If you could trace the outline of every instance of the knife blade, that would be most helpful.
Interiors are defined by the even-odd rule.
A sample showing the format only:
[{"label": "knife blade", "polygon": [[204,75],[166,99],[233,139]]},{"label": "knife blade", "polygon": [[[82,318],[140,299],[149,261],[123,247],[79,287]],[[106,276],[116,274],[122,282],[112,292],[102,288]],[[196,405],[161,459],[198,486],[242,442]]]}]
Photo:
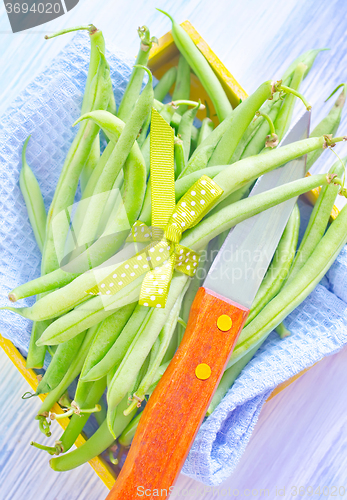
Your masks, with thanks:
[{"label": "knife blade", "polygon": [[[204,287],[211,290],[220,295],[250,308],[256,293],[265,274],[296,200],[294,198],[244,221],[231,230],[223,245],[215,259],[205,280]],[[263,175],[257,182],[249,195],[252,196],[289,182],[299,179],[305,175],[306,157],[294,160],[288,164],[276,170]],[[310,118],[310,112],[306,111],[282,141],[280,146],[284,146],[294,142],[308,137]],[[254,243],[257,251],[256,260],[252,260]]]},{"label": "knife blade", "polygon": [[[185,460],[247,317],[253,300],[273,255],[296,200],[292,199],[240,223],[229,233],[192,305],[186,330],[180,346],[146,405],[141,418],[126,461],[107,500],[131,500],[144,493],[147,498],[168,497],[173,490],[175,482]],[[304,176],[306,160],[303,156],[272,172],[267,173],[259,179],[251,192],[251,196]],[[282,141],[283,145],[308,137],[310,115],[307,111]]]}]

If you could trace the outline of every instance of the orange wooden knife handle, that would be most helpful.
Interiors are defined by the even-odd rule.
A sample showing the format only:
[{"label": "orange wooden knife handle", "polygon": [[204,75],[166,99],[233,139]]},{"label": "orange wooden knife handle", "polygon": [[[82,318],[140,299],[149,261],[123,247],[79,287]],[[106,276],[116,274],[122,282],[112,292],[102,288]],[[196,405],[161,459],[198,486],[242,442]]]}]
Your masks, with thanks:
[{"label": "orange wooden knife handle", "polygon": [[[204,288],[200,288],[192,305],[186,330],[180,346],[145,407],[128,455],[120,474],[106,500],[133,500],[145,495],[146,498],[158,498],[158,490],[169,495],[190,449],[241,330],[250,310],[229,301]],[[207,364],[211,369],[211,375],[205,380],[198,379],[195,371],[198,364]],[[229,331],[221,331],[216,324],[221,315],[228,315],[232,322]]]}]

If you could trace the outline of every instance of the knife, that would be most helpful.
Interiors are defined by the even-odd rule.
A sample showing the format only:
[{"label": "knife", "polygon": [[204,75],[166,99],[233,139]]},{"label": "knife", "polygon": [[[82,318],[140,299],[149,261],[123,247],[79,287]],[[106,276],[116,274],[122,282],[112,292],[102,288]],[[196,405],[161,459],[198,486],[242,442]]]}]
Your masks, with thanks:
[{"label": "knife", "polygon": [[[271,260],[297,198],[287,201],[238,224],[229,234],[213,263],[203,285],[198,291],[192,305],[186,330],[180,346],[145,407],[125,463],[107,500],[132,500],[144,495],[148,498],[168,497],[173,490],[175,482],[186,458],[250,310],[254,298]],[[301,157],[276,170],[262,176],[251,191],[251,196],[288,182],[293,181],[305,175],[306,157]],[[306,112],[282,141],[282,146],[309,136],[310,113]]]}]

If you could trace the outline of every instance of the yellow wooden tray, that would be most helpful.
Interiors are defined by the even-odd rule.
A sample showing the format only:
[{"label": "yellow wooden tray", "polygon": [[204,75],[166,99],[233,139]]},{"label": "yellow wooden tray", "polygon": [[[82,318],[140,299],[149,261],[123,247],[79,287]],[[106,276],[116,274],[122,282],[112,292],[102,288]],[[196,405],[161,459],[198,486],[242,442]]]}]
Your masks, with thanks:
[{"label": "yellow wooden tray", "polygon": [[[237,106],[239,102],[247,97],[247,94],[191,24],[188,20],[181,24],[196,45],[204,55],[220,81],[233,107]],[[171,32],[169,32],[159,39],[158,45],[155,45],[151,51],[148,66],[158,79],[171,67],[177,65],[179,53],[177,48],[174,43]],[[38,382],[34,371],[25,367],[25,360],[19,352],[11,342],[0,335],[0,345],[35,392]],[[114,473],[107,463],[101,457],[97,457],[89,462],[92,467],[106,486],[110,489],[115,481],[115,477]],[[212,102],[199,81],[193,73],[191,76],[191,99],[196,100],[206,101],[209,107],[211,114],[211,118],[217,126],[218,122]],[[268,400],[272,398],[308,370],[304,370],[284,383],[279,385],[272,393]],[[309,193],[309,199],[313,204],[318,196],[320,190],[317,189]],[[82,445],[86,440],[84,436],[80,435],[75,443],[77,447]],[[59,424],[65,429],[70,419],[59,419]],[[57,403],[53,408],[54,413],[62,413],[62,408]],[[206,115],[206,111],[199,111],[198,118],[203,119]],[[334,218],[338,212],[337,208],[332,215]],[[45,395],[40,395],[41,400],[45,398]]]}]

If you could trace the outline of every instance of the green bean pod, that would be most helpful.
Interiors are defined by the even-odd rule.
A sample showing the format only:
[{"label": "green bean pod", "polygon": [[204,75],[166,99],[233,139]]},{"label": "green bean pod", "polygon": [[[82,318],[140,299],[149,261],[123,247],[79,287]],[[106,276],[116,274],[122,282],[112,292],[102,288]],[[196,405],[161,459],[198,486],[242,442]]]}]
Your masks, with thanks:
[{"label": "green bean pod", "polygon": [[[131,403],[133,396],[136,392],[143,378],[146,374],[149,368],[150,362],[152,355],[152,351],[155,350],[158,343],[158,337],[154,343],[150,351],[145,359],[136,376],[133,383],[129,389],[127,395],[128,393],[128,409],[124,411],[125,415],[129,413],[129,410],[133,410],[133,409],[137,408],[137,404]],[[109,385],[108,386],[112,383],[112,378]]]},{"label": "green bean pod", "polygon": [[151,117],[151,113],[149,113],[141,128],[137,138],[137,143],[141,149],[147,137],[149,128],[150,127]]},{"label": "green bean pod", "polygon": [[[264,149],[266,136],[269,134],[270,130],[268,121],[262,116],[260,116],[256,119],[256,123],[258,120],[260,124],[251,136],[247,144],[242,151],[238,151],[239,155],[237,159],[236,150],[230,161],[232,163],[258,154]],[[268,112],[268,117],[273,121],[275,121],[281,108],[282,104],[281,100],[278,98]],[[286,100],[289,96],[286,96],[285,99]]]},{"label": "green bean pod", "polygon": [[181,172],[185,169],[186,162],[185,161],[185,154],[183,141],[179,138],[175,137],[174,140],[174,148],[175,170],[175,178],[177,178]]},{"label": "green bean pod", "polygon": [[[101,31],[97,30],[91,38],[91,45],[90,60],[84,96],[81,111],[81,115],[91,110],[89,103],[90,90],[93,79],[97,73],[100,60],[100,54],[99,50],[105,54],[105,42]],[[80,179],[82,192],[83,192],[91,174],[98,162],[100,154],[100,141],[99,137],[96,137],[85,165],[81,173]],[[113,97],[114,107],[115,109],[115,105],[113,92],[111,85],[110,90],[110,98],[108,107]]]},{"label": "green bean pod", "polygon": [[73,469],[91,460],[100,454],[113,444],[116,435],[116,438],[121,434],[133,417],[134,413],[128,416],[124,416],[123,412],[127,407],[128,401],[126,396],[121,403],[117,407],[113,421],[113,428],[111,433],[108,427],[107,421],[104,421],[100,428],[81,446],[73,451],[59,457],[52,458],[50,461],[51,468],[56,471],[65,471]]},{"label": "green bean pod", "polygon": [[171,88],[174,84],[176,80],[177,74],[177,67],[171,67],[162,77],[154,88],[154,98],[159,101],[162,102],[163,100],[169,92]]},{"label": "green bean pod", "polygon": [[323,186],[330,182],[326,175],[322,174],[294,181],[259,194],[236,202],[224,208],[214,215],[201,221],[198,226],[185,232],[181,241],[181,244],[198,251],[204,248],[210,240],[244,220],[282,202],[311,190],[316,186]]},{"label": "green bean pod", "polygon": [[119,435],[118,441],[120,445],[125,447],[129,447],[136,432],[137,427],[139,422],[142,415],[142,412],[140,413],[134,417],[124,430],[120,436]]},{"label": "green bean pod", "polygon": [[260,286],[252,304],[250,312],[245,325],[249,324],[265,306],[279,291],[283,285],[287,276],[295,255],[298,239],[300,223],[300,211],[296,203],[278,245],[271,263],[265,276]]},{"label": "green bean pod", "polygon": [[[332,184],[321,187],[321,190],[310,217],[308,225],[293,262],[286,280],[286,284],[290,283],[303,266],[314,250],[325,233],[335,201],[337,195],[339,190],[339,186]],[[334,175],[334,174],[341,178],[344,173],[344,168],[347,158],[343,158],[343,163],[339,160],[333,165],[329,171],[329,174]]]},{"label": "green bean pod", "polygon": [[191,141],[191,135],[192,125],[198,111],[200,107],[200,102],[198,105],[191,109],[190,109],[183,114],[178,130],[178,135],[183,142],[184,158],[184,163],[187,164],[189,157]]},{"label": "green bean pod", "polygon": [[[330,134],[334,135],[338,129],[341,119],[342,112],[346,99],[347,85],[343,84],[343,89],[333,106],[326,117],[311,131],[310,137],[316,137],[320,136],[324,134]],[[323,151],[318,150],[314,152],[310,152],[307,156],[306,167],[306,171],[309,171],[312,166],[322,153]],[[338,90],[341,86],[338,86],[329,97],[328,99]]]},{"label": "green bean pod", "polygon": [[284,286],[277,296],[272,299],[250,324],[242,330],[237,344],[228,363],[227,368],[231,366],[254,347],[264,341],[274,328],[282,322],[314,289],[331,266],[344,245],[347,243],[347,206],[345,206],[333,222],[308,259],[305,264],[291,282]]},{"label": "green bean pod", "polygon": [[214,124],[212,120],[207,117],[202,120],[198,138],[197,145],[198,146],[213,132],[214,128]]},{"label": "green bean pod", "polygon": [[222,122],[232,110],[231,105],[223,89],[221,84],[206,59],[196,46],[190,37],[182,27],[177,23],[173,19],[169,14],[160,9],[156,9],[168,16],[172,23],[172,34],[176,45],[187,62],[199,79],[204,88],[211,99],[220,122]]},{"label": "green bean pod", "polygon": [[81,376],[83,380],[88,381],[97,380],[107,375],[114,366],[121,362],[137,333],[140,327],[145,320],[150,311],[145,307],[137,304],[132,315],[131,316],[113,345],[99,362],[90,367],[89,371],[85,367]]},{"label": "green bean pod", "polygon": [[[198,290],[201,285],[201,273],[204,273],[206,277],[205,270],[205,266],[206,262],[201,255],[198,265],[196,273],[190,282],[181,305],[180,316],[181,320],[186,324],[188,323],[189,314],[191,306],[194,300],[196,294]],[[180,324],[176,326],[178,326],[177,338],[177,342],[174,351],[173,349],[173,345],[171,351],[172,355],[170,358],[170,353],[168,350],[165,354],[163,361],[166,361],[172,358],[176,350],[182,341],[185,330],[185,327]],[[207,255],[207,252],[204,254]],[[202,254],[205,252],[201,252]]]},{"label": "green bean pod", "polygon": [[90,93],[92,82],[94,78],[97,74],[100,62],[100,51],[105,54],[105,41],[103,36],[102,31],[97,29],[91,25],[91,29],[89,32],[91,45],[90,48],[90,60],[88,70],[86,83],[85,90],[83,98],[81,110],[81,114],[90,111]]},{"label": "green bean pod", "polygon": [[162,329],[159,334],[150,352],[150,356],[149,365],[143,377],[141,377],[135,391],[130,391],[133,393],[131,397],[136,399],[128,408],[125,413],[126,415],[139,406],[139,401],[143,401],[148,390],[151,385],[156,372],[162,362],[176,327],[177,322],[183,298],[189,282],[187,281],[185,287],[180,294],[173,306]]},{"label": "green bean pod", "polygon": [[147,394],[147,395],[151,395],[160,379],[163,375],[165,371],[169,365],[171,361],[171,359],[169,359],[161,364],[157,370],[152,381],[152,384],[150,388],[148,389]]},{"label": "green bean pod", "polygon": [[[190,67],[188,63],[182,54],[180,54],[178,63],[177,72],[177,76],[174,90],[172,96],[172,101],[179,100],[186,100],[190,98]],[[183,105],[177,109],[178,114],[182,115],[188,110],[188,106]]]},{"label": "green bean pod", "polygon": [[41,252],[42,252],[45,240],[46,224],[46,212],[43,199],[39,185],[35,176],[28,164],[26,160],[26,150],[30,135],[24,143],[22,151],[22,167],[19,179],[20,188],[27,208],[28,215],[34,234],[36,241]]},{"label": "green bean pod", "polygon": [[213,132],[206,137],[195,150],[190,159],[187,165],[185,171],[181,172],[180,178],[191,173],[206,167],[215,149],[219,142],[226,132],[230,127],[235,115],[233,110],[224,121],[215,128]]},{"label": "green bean pod", "polygon": [[145,321],[140,328],[125,356],[122,360],[108,388],[107,399],[109,411],[111,411],[118,405],[130,388],[136,377],[137,373],[151,349],[162,328],[168,319],[171,310],[188,280],[186,275],[175,273],[171,283],[166,305],[166,307],[161,309],[153,308],[146,317]]},{"label": "green bean pod", "polygon": [[45,332],[37,342],[38,345],[48,344],[53,345],[63,342],[73,337],[84,330],[99,323],[112,314],[115,310],[138,300],[140,287],[143,277],[139,278],[120,291],[119,294],[105,298],[98,296],[81,304],[71,311],[54,321],[45,331]]},{"label": "green bean pod", "polygon": [[[256,136],[260,127],[261,126],[265,127],[266,126],[264,117],[260,113],[260,116],[258,116],[250,123],[238,144],[230,160],[230,163],[234,163],[237,161],[239,161],[245,149]],[[261,113],[269,115],[272,120],[276,118],[279,108],[281,107],[282,101],[278,92],[273,95],[273,99],[266,101],[259,110]],[[266,133],[261,135],[266,137]],[[274,107],[276,111],[273,109]]]},{"label": "green bean pod", "polygon": [[[114,128],[113,141],[109,140],[107,145],[99,159],[98,162],[90,176],[87,184],[84,189],[82,193],[81,200],[85,199],[93,195],[96,186],[99,178],[112,153],[116,143],[121,133],[124,128],[124,123],[114,117]],[[88,112],[88,118],[97,116],[103,118],[103,113],[108,113],[107,116],[114,116],[107,112],[95,111],[90,115]],[[95,123],[100,126],[95,118],[94,119]],[[86,115],[82,115],[83,118]],[[109,136],[106,137],[109,139]]]},{"label": "green bean pod", "polygon": [[273,90],[271,81],[266,81],[252,94],[235,109],[233,113],[233,120],[216,147],[208,164],[209,166],[225,164],[229,163],[238,144],[255,115],[264,102],[272,97]]},{"label": "green bean pod", "polygon": [[97,238],[101,236],[104,232],[111,218],[116,216],[120,203],[122,203],[122,197],[124,194],[123,186],[124,178],[124,173],[122,169],[116,179],[110,192],[102,214],[99,223],[96,233]]},{"label": "green bean pod", "polygon": [[118,310],[103,321],[99,326],[93,342],[91,346],[84,364],[80,378],[84,379],[84,374],[86,374],[96,365],[100,362],[109,351],[118,338],[133,312],[135,308],[135,303],[131,303]]},{"label": "green bean pod", "polygon": [[150,34],[149,29],[145,26],[143,26],[137,29],[140,39],[140,46],[136,61],[131,75],[118,110],[118,117],[126,123],[129,119],[135,107],[136,102],[139,97],[142,85],[145,70],[144,68],[147,64],[151,47],[152,47],[153,42],[157,42],[156,38],[150,38]]},{"label": "green bean pod", "polygon": [[[49,290],[53,290],[71,282],[83,272],[90,268],[90,265],[97,266],[112,256],[119,248],[123,243],[128,233],[128,229],[136,220],[140,211],[145,190],[145,165],[140,151],[137,145],[134,143],[134,149],[131,150],[126,162],[124,169],[123,200],[123,206],[111,220],[109,219],[104,231],[97,241],[93,244],[82,254],[78,253],[78,270],[74,262],[69,268],[67,265],[65,269],[59,269],[41,277],[19,286],[10,292],[9,297],[13,302],[22,298]],[[110,142],[104,153],[113,151],[113,147]],[[96,120],[96,114],[91,116]],[[126,214],[126,220],[124,220],[124,214]],[[111,129],[107,129],[109,133]]]},{"label": "green bean pod", "polygon": [[[78,437],[81,433],[91,414],[92,413],[83,413],[79,414],[73,414],[67,427],[62,435],[59,440],[59,443],[62,449],[63,453],[67,452],[73,445]],[[98,381],[93,383],[89,388],[88,393],[81,408],[87,408],[85,409],[93,408],[98,403],[104,392],[106,388],[106,377]]]},{"label": "green bean pod", "polygon": [[91,150],[87,160],[81,173],[80,180],[82,194],[85,189],[90,177],[91,176],[99,161],[100,155],[100,139],[99,134],[95,139],[91,148]]},{"label": "green bean pod", "polygon": [[38,322],[34,321],[32,327],[30,338],[28,353],[26,359],[26,368],[42,368],[44,365],[46,350],[46,346],[37,347],[36,342],[41,336],[45,330],[51,322],[50,320],[46,321],[40,321]]},{"label": "green bean pod", "polygon": [[[87,121],[81,125],[69,151],[63,166],[49,211],[47,220],[46,237],[43,253],[42,268],[43,274],[53,271],[59,267],[58,256],[63,254],[63,248],[69,227],[66,223],[55,228],[55,234],[53,238],[52,222],[56,215],[57,215],[73,204],[74,199],[80,174],[84,165],[88,158],[93,143],[98,133],[99,129],[93,122]],[[106,109],[109,100],[110,80],[110,72],[108,64],[103,54],[101,54],[98,72],[95,78],[93,106],[94,109]]]},{"label": "green bean pod", "polygon": [[86,357],[95,334],[97,328],[90,328],[86,333],[82,344],[75,358],[74,358],[64,376],[58,386],[50,392],[42,403],[40,408],[38,412],[38,416],[43,416],[50,411],[53,406],[59,399],[64,393],[73,381],[79,374],[81,370]]},{"label": "green bean pod", "polygon": [[[170,118],[170,125],[177,131],[182,118],[180,114],[174,109],[174,111],[171,117]],[[153,107],[161,114],[162,111],[164,107],[169,106],[167,105],[169,104],[164,104],[156,99],[154,99],[153,103]],[[199,131],[193,124],[191,133],[192,135],[192,142],[197,142],[198,138]],[[163,115],[162,115],[167,122],[169,120]],[[172,104],[170,103],[169,103],[170,106]]]},{"label": "green bean pod", "polygon": [[85,332],[81,332],[80,334],[66,342],[59,345],[42,379],[39,383],[35,394],[45,394],[56,388],[62,380],[73,360],[76,356],[85,338]]},{"label": "green bean pod", "polygon": [[[96,229],[104,208],[104,197],[94,196],[109,191],[112,187],[132,148],[136,140],[137,135],[146,117],[151,110],[153,100],[152,77],[148,69],[149,75],[149,81],[144,89],[135,105],[134,109],[123,130],[108,161],[105,166],[96,184],[93,195],[89,202],[80,228],[78,232],[79,239],[83,242],[91,242],[95,236]],[[86,119],[86,114],[77,121]]]},{"label": "green bean pod", "polygon": [[[237,161],[241,158],[245,158],[259,153],[264,147],[265,138],[269,132],[269,128],[268,124],[264,118],[260,116],[253,122],[249,126],[239,142],[237,147],[229,163],[233,163]],[[304,73],[303,78],[305,78],[310,70],[319,52],[326,49],[319,49],[306,52],[297,58],[288,68],[285,72],[282,78],[283,84],[291,87],[295,86],[295,80],[293,81],[294,73],[299,64],[304,64],[307,68]],[[273,100],[267,101],[260,109],[260,111],[269,115],[273,122],[275,122],[280,108],[282,104],[279,93],[275,93]],[[284,101],[285,103],[290,96],[284,96]]]},{"label": "green bean pod", "polygon": [[287,158],[293,159],[315,150],[325,148],[329,141],[325,136],[318,138],[309,138],[272,150],[270,154],[247,158],[229,166],[216,176],[213,180],[225,191],[219,200],[219,203],[230,194],[239,189],[251,181],[256,179],[262,174],[288,162]]},{"label": "green bean pod", "polygon": [[[294,109],[296,98],[294,94],[288,94],[285,98],[283,103],[274,122],[275,130],[280,142],[288,130],[290,125]],[[295,68],[291,82],[290,87],[298,91],[305,74],[307,67],[304,63],[299,63],[297,67]]]}]

